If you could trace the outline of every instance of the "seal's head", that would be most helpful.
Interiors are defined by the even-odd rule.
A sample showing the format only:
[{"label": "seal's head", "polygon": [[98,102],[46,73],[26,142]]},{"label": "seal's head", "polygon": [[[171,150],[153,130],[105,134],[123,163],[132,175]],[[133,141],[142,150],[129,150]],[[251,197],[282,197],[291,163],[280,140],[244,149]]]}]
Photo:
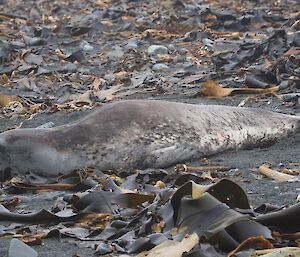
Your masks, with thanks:
[{"label": "seal's head", "polygon": [[21,132],[20,134],[18,130],[14,130],[10,131],[4,132],[0,134],[0,170],[4,170],[7,168],[17,168],[17,169],[22,167],[22,162],[24,165],[29,158],[30,160],[30,151],[31,153],[30,147],[27,146],[31,145],[25,142],[28,140],[24,140]]},{"label": "seal's head", "polygon": [[60,149],[56,146],[56,142],[49,139],[48,130],[34,129],[17,129],[4,132],[0,134],[0,171],[9,168],[18,173],[23,173],[32,172],[47,176],[56,175],[62,172],[71,171],[79,166],[76,156],[71,152],[69,152],[64,149]]}]

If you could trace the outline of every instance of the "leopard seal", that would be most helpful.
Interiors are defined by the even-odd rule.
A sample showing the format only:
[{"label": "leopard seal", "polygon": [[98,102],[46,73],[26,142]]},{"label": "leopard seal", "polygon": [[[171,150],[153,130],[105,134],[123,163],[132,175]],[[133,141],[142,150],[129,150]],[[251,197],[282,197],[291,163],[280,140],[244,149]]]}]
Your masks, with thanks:
[{"label": "leopard seal", "polygon": [[107,104],[83,118],[73,123],[51,128],[16,129],[0,133],[0,171],[8,167],[20,173],[33,172],[48,176],[62,174],[88,166],[95,166],[102,170],[121,170],[153,168],[162,168],[224,151],[230,149],[246,148],[269,144],[289,135],[300,131],[300,117],[272,112],[261,109],[212,105],[200,105],[154,100],[127,100]]}]

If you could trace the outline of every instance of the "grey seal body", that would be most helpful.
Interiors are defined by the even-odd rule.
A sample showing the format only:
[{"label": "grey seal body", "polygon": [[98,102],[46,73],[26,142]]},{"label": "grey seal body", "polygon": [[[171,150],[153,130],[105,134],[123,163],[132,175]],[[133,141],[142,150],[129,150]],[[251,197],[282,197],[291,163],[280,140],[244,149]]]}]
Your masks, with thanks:
[{"label": "grey seal body", "polygon": [[234,107],[211,105],[198,105],[152,100],[130,100],[107,104],[80,120],[69,124],[53,128],[39,129],[18,129],[0,133],[0,170],[9,167],[21,173],[29,171],[45,175],[55,175],[88,166],[96,166],[103,171],[128,169],[161,168],[191,160],[230,149],[247,148],[269,144],[300,130],[300,117],[281,114],[253,108]]}]

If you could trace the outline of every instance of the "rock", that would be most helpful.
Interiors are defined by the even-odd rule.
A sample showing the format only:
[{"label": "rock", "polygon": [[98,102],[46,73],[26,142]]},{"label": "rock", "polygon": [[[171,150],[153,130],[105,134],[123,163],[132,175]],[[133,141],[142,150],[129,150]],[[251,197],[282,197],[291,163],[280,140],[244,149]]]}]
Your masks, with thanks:
[{"label": "rock", "polygon": [[292,26],[293,29],[298,30],[300,29],[300,20],[298,20],[294,22]]},{"label": "rock", "polygon": [[8,253],[8,257],[37,257],[38,255],[38,253],[33,249],[21,241],[17,239],[12,239],[10,243],[9,251]]},{"label": "rock", "polygon": [[207,48],[212,49],[214,48],[214,44],[213,46],[214,42],[213,41],[207,38],[203,38],[202,41],[202,42]]},{"label": "rock", "polygon": [[104,255],[109,253],[112,252],[112,251],[109,246],[105,243],[104,242],[100,242],[96,249],[95,254],[100,255]]},{"label": "rock", "polygon": [[108,58],[112,60],[117,60],[123,57],[124,53],[121,47],[120,46],[116,46],[114,47],[113,47],[111,51],[107,53]]},{"label": "rock", "polygon": [[158,63],[154,65],[153,64],[152,70],[155,71],[161,71],[168,70],[169,68],[169,66],[163,63]]},{"label": "rock", "polygon": [[160,45],[152,45],[148,47],[148,55],[151,56],[155,56],[159,54],[168,54],[168,48],[164,46]]},{"label": "rock", "polygon": [[300,47],[300,31],[294,34],[293,42],[293,45],[297,47]]},{"label": "rock", "polygon": [[92,52],[94,49],[95,48],[86,41],[82,41],[80,44],[81,51],[82,50],[85,52]]},{"label": "rock", "polygon": [[46,128],[48,128],[55,127],[55,123],[53,122],[48,122],[43,124],[42,124],[35,128],[41,129]]},{"label": "rock", "polygon": [[124,48],[126,51],[130,50],[134,50],[138,48],[138,42],[136,38],[132,38],[131,40],[130,38]]}]

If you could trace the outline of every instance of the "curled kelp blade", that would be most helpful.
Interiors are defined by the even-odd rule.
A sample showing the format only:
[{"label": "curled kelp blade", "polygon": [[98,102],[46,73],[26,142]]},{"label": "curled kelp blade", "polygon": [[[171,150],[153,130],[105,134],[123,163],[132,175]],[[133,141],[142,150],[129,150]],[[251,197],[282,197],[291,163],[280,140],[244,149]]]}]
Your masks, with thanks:
[{"label": "curled kelp blade", "polygon": [[205,192],[209,193],[221,202],[226,203],[229,207],[233,208],[246,209],[250,209],[250,207],[247,196],[242,188],[238,185],[230,180],[226,179],[223,179],[213,184],[207,185],[203,185],[197,184],[193,181],[190,181],[181,186],[174,194],[171,200],[174,210],[174,219],[176,219],[177,211],[179,207],[180,199],[186,195],[190,195],[194,198],[198,198]]},{"label": "curled kelp blade", "polygon": [[0,206],[0,221],[8,221],[22,223],[38,223],[55,222],[74,221],[83,216],[83,215],[67,211],[62,211],[58,213],[55,214],[46,210],[43,209],[37,212],[29,213],[26,214],[14,213],[11,212],[1,205]]},{"label": "curled kelp blade", "polygon": [[158,246],[168,241],[168,238],[164,235],[160,233],[155,233],[144,237],[140,237],[126,245],[126,249],[129,254],[138,253],[143,251],[152,250],[157,246]]},{"label": "curled kelp blade", "polygon": [[83,213],[91,212],[102,213],[107,213],[116,214],[117,212],[116,206],[111,202],[112,198],[112,194],[108,192],[100,191],[98,192],[91,192],[84,195],[83,196],[76,199],[73,198],[69,200],[73,203],[73,207],[77,210]]},{"label": "curled kelp blade", "polygon": [[119,205],[122,205],[129,208],[133,208],[145,202],[151,202],[153,201],[155,197],[154,195],[150,195],[137,193],[125,193],[115,197],[116,200]]},{"label": "curled kelp blade", "polygon": [[273,93],[278,91],[279,90],[279,86],[275,86],[268,88],[223,88],[215,82],[211,80],[206,80],[202,85],[201,91],[196,95],[198,95],[208,97],[218,97],[216,98],[226,97],[231,95],[240,93],[241,94],[260,94]]},{"label": "curled kelp blade", "polygon": [[257,221],[266,226],[270,227],[275,228],[281,231],[281,232],[290,233],[298,232],[300,229],[300,203],[296,203],[298,204],[293,205],[290,207],[280,210],[265,214],[261,215],[256,218]]},{"label": "curled kelp blade", "polygon": [[19,181],[13,181],[10,183],[12,187],[15,187],[19,189],[30,190],[34,190],[38,191],[43,190],[43,191],[48,190],[48,191],[53,190],[61,190],[80,191],[84,191],[93,187],[97,185],[97,183],[91,179],[89,178],[88,178],[73,184],[69,183],[47,183],[43,184],[39,183],[34,183]]},{"label": "curled kelp blade", "polygon": [[268,228],[256,222],[250,217],[247,215],[242,214],[230,208],[225,204],[219,201],[214,197],[208,193],[204,193],[201,197],[194,199],[190,196],[185,196],[181,199],[176,222],[180,232],[190,233],[195,232],[200,236],[204,236],[211,243],[216,245],[225,251],[232,250],[245,240],[250,237],[262,235],[268,239],[272,239],[271,232]]},{"label": "curled kelp blade", "polygon": [[235,68],[239,66],[243,66],[245,64],[249,61],[254,61],[261,57],[264,53],[270,57],[276,58],[288,49],[287,35],[285,30],[277,30],[268,38],[257,43],[250,43],[252,44],[247,43],[241,44],[238,49],[234,52],[226,53],[221,53],[214,57],[213,59],[217,69],[219,69],[227,71]]},{"label": "curled kelp blade", "polygon": [[267,240],[262,236],[258,236],[254,237],[250,237],[242,242],[239,246],[229,253],[228,253],[226,257],[233,257],[237,256],[237,255],[241,257],[245,255],[242,253],[242,251],[246,251],[246,255],[247,254],[254,251],[254,249],[260,248],[261,249],[272,249],[273,247],[273,245]]},{"label": "curled kelp blade", "polygon": [[280,206],[274,205],[267,203],[263,203],[265,204],[262,204],[254,209],[253,210],[254,213],[263,214],[264,214],[280,210],[286,207],[284,206]]},{"label": "curled kelp blade", "polygon": [[117,209],[116,205],[129,208],[134,208],[146,202],[152,202],[156,196],[147,194],[135,193],[115,193],[107,191],[99,191],[97,192],[91,192],[82,196],[78,199],[72,199],[73,205],[76,209],[84,212],[91,211],[100,213],[104,211],[105,214],[107,210],[109,214],[110,213],[117,213]]}]

